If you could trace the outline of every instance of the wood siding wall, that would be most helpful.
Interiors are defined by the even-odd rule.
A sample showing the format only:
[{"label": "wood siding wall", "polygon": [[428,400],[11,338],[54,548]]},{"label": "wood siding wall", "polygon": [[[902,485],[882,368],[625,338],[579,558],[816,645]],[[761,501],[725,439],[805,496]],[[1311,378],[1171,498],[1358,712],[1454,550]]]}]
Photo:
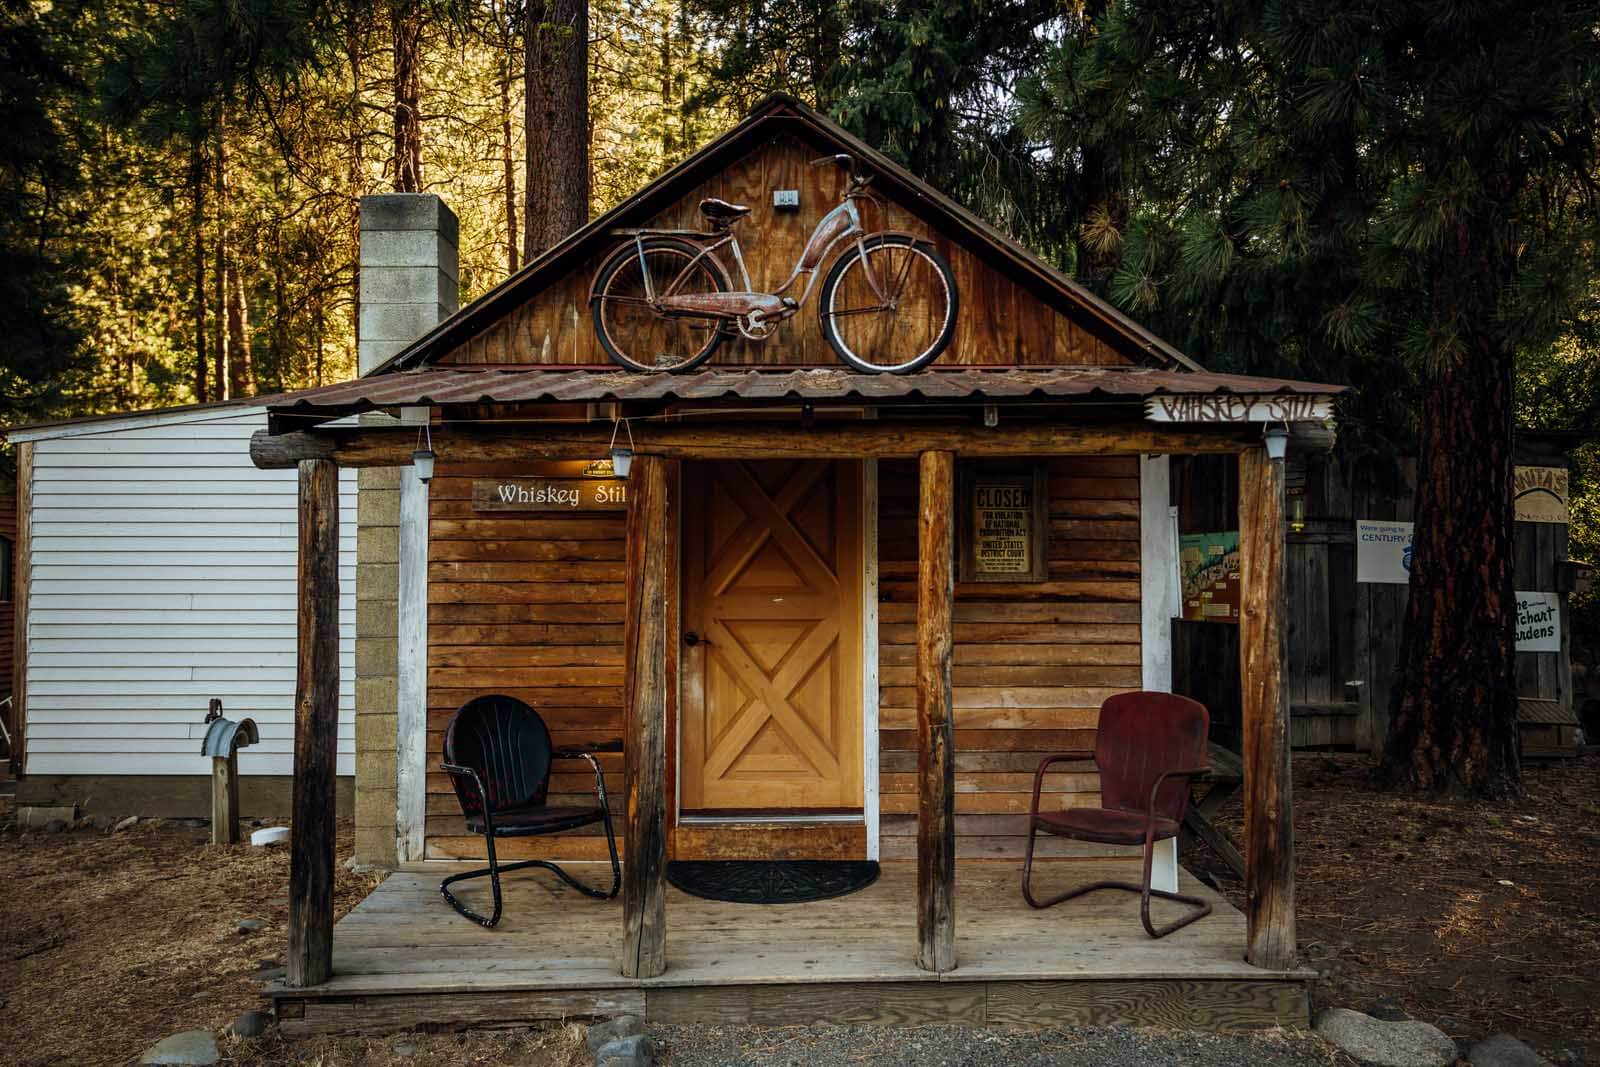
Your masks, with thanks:
[{"label": "wood siding wall", "polygon": [[[886,220],[869,206],[863,208],[866,228],[906,230],[932,240],[951,264],[961,297],[956,336],[938,365],[1011,365],[1044,364],[1121,365],[1129,362],[1093,332],[1092,324],[1059,314],[964,248],[957,246],[899,205],[891,205]],[[651,220],[650,226],[701,230],[704,223],[697,206],[702,198],[717,197],[751,206],[754,212],[735,227],[753,286],[768,291],[783,283],[799,259],[814,224],[837,204],[846,179],[837,167],[810,168],[807,163],[818,151],[791,138],[779,138],[708,180]],[[609,365],[595,337],[588,300],[590,285],[609,247],[501,321],[443,358],[443,363]],[[764,344],[734,339],[720,347],[713,365],[838,365],[838,361],[820,334],[815,291],[809,304]],[[798,189],[801,210],[785,213],[772,209],[772,190]],[[737,268],[725,251],[721,254],[737,287],[740,283]],[[799,287],[786,295],[800,298]]]},{"label": "wood siding wall", "polygon": [[[1139,484],[1137,457],[1076,457],[1048,461],[1049,510],[1048,575],[1044,583],[956,583],[953,670],[958,858],[1021,857],[1034,770],[1045,753],[1092,748],[1100,703],[1111,694],[1141,686]],[[886,859],[916,854],[915,614],[917,477],[914,464],[884,462],[880,467],[880,772],[882,851]],[[1098,803],[1098,779],[1088,759],[1047,777],[1041,806],[1058,809]],[[1083,847],[1046,841],[1042,855]],[[958,514],[957,543],[967,536]]]},{"label": "wood siding wall", "polygon": [[[92,424],[34,444],[26,770],[30,775],[209,775],[209,762],[198,755],[209,698],[220,697],[229,718],[254,718],[262,741],[240,752],[241,775],[288,775],[292,770],[296,642],[297,472],[255,469],[248,455],[249,436],[267,425],[263,408],[254,408],[136,423],[129,428],[101,429]],[[355,610],[355,472],[341,475],[341,674],[338,772],[352,774]]]},{"label": "wood siding wall", "polygon": [[[1045,753],[1092,747],[1099,706],[1106,696],[1141,685],[1138,458],[1080,457],[1049,462],[1049,579],[1043,583],[957,584],[954,667],[958,852],[961,856],[1021,856],[1033,771]],[[482,692],[507,692],[538,707],[558,744],[622,738],[623,512],[474,513],[470,499],[472,478],[528,473],[510,468],[442,464],[430,487],[428,821],[428,856],[481,856],[482,841],[467,836],[448,778],[438,771],[446,722],[457,707]],[[886,859],[915,854],[914,646],[916,465],[886,462],[880,465],[880,776],[882,853]],[[507,840],[501,856],[603,857],[604,837],[589,827],[560,838]],[[1045,804],[1057,808],[1096,803],[1098,782],[1087,759],[1047,779]],[[591,789],[592,778],[582,764],[556,767],[550,803],[578,800]],[[604,756],[614,812],[620,812],[622,758]],[[1043,854],[1065,853],[1067,843],[1046,842]]]},{"label": "wood siding wall", "polygon": [[[429,858],[483,855],[482,838],[469,837],[448,777],[439,771],[445,729],[453,712],[474,696],[495,692],[513,695],[539,710],[557,746],[622,739],[625,511],[584,511],[573,514],[472,510],[472,479],[528,473],[525,468],[441,463],[430,485],[429,626],[426,854]],[[597,825],[557,838],[509,839],[497,846],[500,857],[600,858],[606,853],[603,833]],[[586,763],[562,761],[553,768],[549,804],[582,803],[593,796],[593,776]],[[600,756],[616,813],[622,792],[622,755]]]}]

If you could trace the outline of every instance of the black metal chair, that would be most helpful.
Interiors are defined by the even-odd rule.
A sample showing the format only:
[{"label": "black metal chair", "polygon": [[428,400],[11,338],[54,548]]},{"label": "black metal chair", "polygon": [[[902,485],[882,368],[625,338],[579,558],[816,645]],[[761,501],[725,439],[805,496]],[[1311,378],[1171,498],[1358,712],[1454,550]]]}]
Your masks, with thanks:
[{"label": "black metal chair", "polygon": [[[474,698],[455,713],[445,732],[442,769],[450,775],[470,833],[484,835],[489,867],[451,875],[440,884],[440,892],[456,911],[486,927],[496,926],[502,914],[501,874],[533,867],[547,868],[573,888],[595,899],[609,899],[619,892],[621,871],[614,830],[607,803],[604,776],[594,751],[620,750],[620,746],[598,746],[591,750],[553,747],[547,727],[537,713],[524,702],[502,694]],[[553,834],[599,822],[605,827],[614,883],[608,892],[585,886],[552,862],[540,859],[501,864],[496,860],[496,838]],[[587,760],[595,774],[596,806],[547,806],[546,799],[553,760]],[[493,913],[488,918],[470,910],[449,891],[451,884],[489,875],[493,892]]]}]

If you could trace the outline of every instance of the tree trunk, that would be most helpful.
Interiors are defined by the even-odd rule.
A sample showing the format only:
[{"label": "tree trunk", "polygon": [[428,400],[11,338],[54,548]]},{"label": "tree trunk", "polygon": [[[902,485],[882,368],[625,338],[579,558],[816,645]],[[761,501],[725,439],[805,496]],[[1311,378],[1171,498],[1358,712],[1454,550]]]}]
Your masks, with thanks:
[{"label": "tree trunk", "polygon": [[[352,256],[351,262],[350,305],[353,345],[356,351],[360,351],[360,254],[360,200],[364,190],[365,177],[364,140],[364,118],[362,106],[363,72],[362,54],[363,28],[361,20],[363,5],[353,4],[349,6],[346,27],[346,47],[351,79],[350,92],[350,124],[351,152],[349,173],[350,199],[349,221]],[[317,385],[321,384],[322,361],[319,335],[317,370]]]},{"label": "tree trunk", "polygon": [[256,395],[255,369],[251,352],[249,310],[245,282],[238,265],[234,263],[227,269],[227,325],[230,347],[230,395],[234,397],[246,397]]},{"label": "tree trunk", "polygon": [[420,93],[422,15],[417,0],[397,0],[393,9],[394,83],[394,142],[393,147],[394,191],[404,193],[422,192],[423,182]]},{"label": "tree trunk", "polygon": [[530,0],[527,14],[525,72],[526,201],[523,258],[528,261],[587,223],[590,196],[587,97],[588,16],[586,0]]},{"label": "tree trunk", "polygon": [[1396,784],[1420,790],[1494,796],[1516,791],[1520,782],[1515,696],[1512,463],[1514,357],[1491,332],[1498,297],[1515,269],[1508,256],[1489,250],[1491,225],[1463,221],[1451,245],[1436,256],[1434,321],[1466,324],[1459,350],[1430,371],[1423,395],[1410,588],[1385,756],[1386,775]]},{"label": "tree trunk", "polygon": [[205,202],[206,172],[202,138],[196,133],[191,144],[189,175],[193,253],[192,311],[196,356],[194,383],[196,403],[206,403],[209,394],[206,331],[206,291]]},{"label": "tree trunk", "polygon": [[233,355],[230,344],[230,298],[228,252],[229,234],[228,230],[229,192],[228,188],[225,111],[219,107],[216,124],[215,169],[215,209],[216,213],[215,266],[216,306],[218,310],[215,345],[215,396],[225,401],[233,396],[232,385],[234,374],[231,363]]},{"label": "tree trunk", "polygon": [[519,238],[517,214],[517,195],[514,164],[511,101],[511,85],[513,76],[514,40],[510,2],[504,2],[496,9],[496,20],[500,38],[501,59],[499,77],[503,186],[508,274],[515,274],[519,268]]}]

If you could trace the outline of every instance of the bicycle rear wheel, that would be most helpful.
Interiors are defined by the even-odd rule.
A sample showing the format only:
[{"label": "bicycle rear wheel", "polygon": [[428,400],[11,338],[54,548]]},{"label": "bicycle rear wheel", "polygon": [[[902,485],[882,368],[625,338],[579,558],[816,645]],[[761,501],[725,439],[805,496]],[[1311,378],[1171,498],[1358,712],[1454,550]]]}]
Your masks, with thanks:
[{"label": "bicycle rear wheel", "polygon": [[945,350],[953,336],[959,300],[955,279],[949,265],[931,244],[896,233],[867,237],[861,246],[850,247],[835,263],[821,287],[819,315],[824,336],[842,362],[866,373],[911,373],[929,364]]},{"label": "bicycle rear wheel", "polygon": [[700,250],[690,242],[668,238],[648,238],[643,243],[643,265],[639,250],[631,241],[619,247],[601,267],[594,289],[591,314],[599,342],[613,362],[630,370],[644,372],[691,370],[709,358],[725,337],[716,319],[659,314],[649,303],[645,281],[647,270],[651,292],[659,295],[688,269],[674,294],[727,291],[726,281],[707,256],[696,260]]}]

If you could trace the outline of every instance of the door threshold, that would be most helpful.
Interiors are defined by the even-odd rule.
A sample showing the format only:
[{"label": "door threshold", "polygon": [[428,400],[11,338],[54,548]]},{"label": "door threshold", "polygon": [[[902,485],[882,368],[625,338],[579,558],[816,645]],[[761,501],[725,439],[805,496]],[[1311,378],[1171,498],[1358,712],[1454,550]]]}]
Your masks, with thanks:
[{"label": "door threshold", "polygon": [[749,825],[844,824],[864,824],[864,814],[846,814],[746,815],[680,815],[676,823],[681,826]]}]

